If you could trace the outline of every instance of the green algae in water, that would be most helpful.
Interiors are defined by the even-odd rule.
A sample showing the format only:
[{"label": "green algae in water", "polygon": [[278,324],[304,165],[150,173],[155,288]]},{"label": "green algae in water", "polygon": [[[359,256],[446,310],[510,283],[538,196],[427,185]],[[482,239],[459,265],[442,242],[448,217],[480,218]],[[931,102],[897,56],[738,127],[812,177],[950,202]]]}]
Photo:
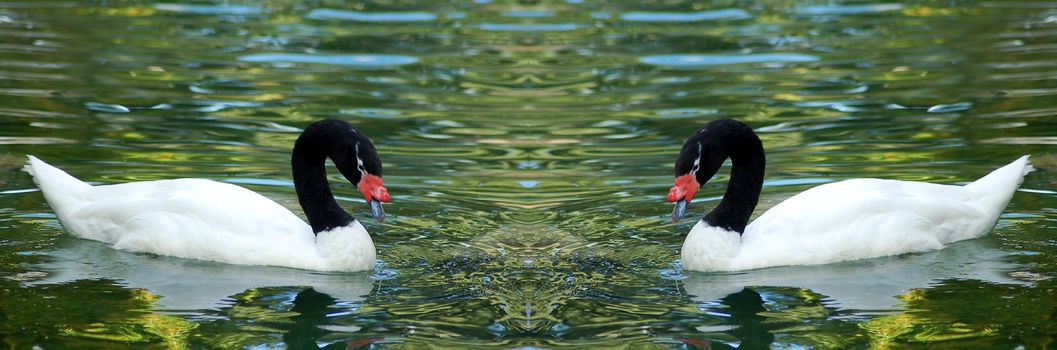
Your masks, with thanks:
[{"label": "green algae in water", "polygon": [[[38,1],[0,6],[0,153],[0,339],[10,348],[439,348],[913,348],[1045,348],[1053,345],[1057,257],[1054,235],[1053,151],[1053,19],[1045,2],[886,3],[501,1],[338,3],[203,1],[185,4]],[[341,274],[211,263],[120,251],[68,236],[20,166],[25,154],[35,154],[87,181],[99,184],[198,176],[243,185],[299,212],[290,179],[289,150],[300,128],[324,117],[347,119],[373,138],[385,163],[387,185],[393,196],[386,225],[364,220],[378,247],[381,265],[371,273]],[[934,252],[809,267],[786,267],[734,273],[687,273],[678,266],[680,244],[693,222],[668,223],[671,164],[685,136],[710,119],[725,117],[741,119],[756,129],[768,150],[768,172],[758,212],[816,184],[857,177],[965,183],[1023,154],[1031,154],[1041,170],[1029,175],[991,235]],[[339,201],[360,218],[370,214],[354,188],[333,180]],[[702,189],[690,214],[703,212],[722,195],[726,172]]]}]

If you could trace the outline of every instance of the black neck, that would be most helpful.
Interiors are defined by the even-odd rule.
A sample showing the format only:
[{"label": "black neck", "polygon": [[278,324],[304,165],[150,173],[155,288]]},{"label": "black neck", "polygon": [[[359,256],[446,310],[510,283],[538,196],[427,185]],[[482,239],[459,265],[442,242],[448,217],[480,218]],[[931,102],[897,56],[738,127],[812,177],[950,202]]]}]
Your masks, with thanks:
[{"label": "black neck", "polygon": [[702,219],[709,225],[737,232],[743,233],[757,204],[761,193],[766,162],[762,143],[756,135],[750,130],[746,133],[739,133],[731,136],[725,143],[726,149],[731,151],[729,155],[732,162],[732,169],[727,189],[721,203]]},{"label": "black neck", "polygon": [[299,136],[294,146],[291,160],[295,189],[300,204],[315,234],[320,232],[348,225],[356,220],[338,204],[332,193],[326,176],[325,161],[335,148],[340,147],[343,137],[341,129],[329,129],[316,123],[310,126]]}]

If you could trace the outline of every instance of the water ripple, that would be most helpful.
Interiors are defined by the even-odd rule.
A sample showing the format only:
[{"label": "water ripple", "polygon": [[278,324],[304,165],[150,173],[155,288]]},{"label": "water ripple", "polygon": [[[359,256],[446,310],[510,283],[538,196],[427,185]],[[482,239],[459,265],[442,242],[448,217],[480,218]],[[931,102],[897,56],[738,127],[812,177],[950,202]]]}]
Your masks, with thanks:
[{"label": "water ripple", "polygon": [[793,11],[800,14],[819,15],[830,14],[843,15],[847,15],[873,13],[903,10],[904,6],[901,4],[892,3],[890,4],[876,4],[854,5],[825,5],[798,7]]},{"label": "water ripple", "polygon": [[237,57],[240,61],[251,62],[257,62],[280,63],[284,62],[303,63],[326,64],[348,66],[367,69],[373,69],[412,64],[418,62],[418,57],[400,55],[384,54],[309,54],[287,53],[256,53]]},{"label": "water ripple", "polygon": [[246,15],[261,14],[265,12],[264,8],[252,6],[224,5],[202,5],[184,4],[162,3],[160,4],[155,4],[153,8],[163,11],[168,11],[192,14],[205,15]]},{"label": "water ripple", "polygon": [[620,19],[624,21],[635,22],[691,22],[713,20],[731,20],[748,19],[753,17],[750,13],[744,10],[735,8],[726,9],[690,12],[629,12],[620,14]]},{"label": "water ripple", "polygon": [[693,69],[711,66],[722,65],[750,63],[777,62],[808,62],[821,60],[819,56],[791,53],[762,53],[758,54],[733,54],[729,55],[711,54],[677,54],[644,56],[639,58],[640,62],[648,64],[663,66],[681,69]]},{"label": "water ripple", "polygon": [[485,23],[478,25],[478,28],[488,31],[503,31],[526,32],[566,31],[572,31],[581,28],[580,25],[573,23],[536,23],[532,24],[518,23]]},{"label": "water ripple", "polygon": [[308,19],[329,20],[334,19],[365,22],[423,22],[434,21],[438,18],[436,14],[428,12],[365,12],[344,10],[332,9],[314,9],[304,16]]}]

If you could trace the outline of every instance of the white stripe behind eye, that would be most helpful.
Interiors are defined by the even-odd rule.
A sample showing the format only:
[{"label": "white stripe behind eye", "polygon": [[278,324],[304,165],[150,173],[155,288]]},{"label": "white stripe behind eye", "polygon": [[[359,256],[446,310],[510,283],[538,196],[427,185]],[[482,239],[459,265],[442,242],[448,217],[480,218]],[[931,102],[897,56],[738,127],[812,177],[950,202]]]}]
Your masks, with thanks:
[{"label": "white stripe behind eye", "polygon": [[696,174],[696,173],[699,169],[702,153],[701,155],[702,150],[702,146],[700,142],[697,142],[697,148],[698,154],[694,161],[693,166],[690,172],[692,174]]},{"label": "white stripe behind eye", "polygon": [[357,164],[358,169],[361,173],[361,176],[367,174],[363,162],[359,156],[359,143],[358,141],[355,145],[355,153]]}]

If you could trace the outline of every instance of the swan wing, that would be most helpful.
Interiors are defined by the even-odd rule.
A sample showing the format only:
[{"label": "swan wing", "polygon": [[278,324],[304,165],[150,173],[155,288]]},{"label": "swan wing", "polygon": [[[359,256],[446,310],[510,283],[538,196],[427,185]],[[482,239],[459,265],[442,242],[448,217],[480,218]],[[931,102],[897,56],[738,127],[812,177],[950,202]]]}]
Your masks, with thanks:
[{"label": "swan wing", "polygon": [[744,235],[741,254],[749,265],[767,265],[819,264],[847,260],[862,259],[942,248],[943,244],[984,235],[993,225],[1001,208],[987,208],[978,203],[979,194],[964,187],[916,182],[875,179],[854,179],[815,187],[786,200],[764,213],[748,226]]},{"label": "swan wing", "polygon": [[314,252],[314,237],[309,226],[285,207],[259,194],[239,186],[203,179],[176,179],[97,186],[82,194],[79,205],[73,205],[58,213],[62,224],[75,236],[111,243],[115,248],[166,255],[241,264],[258,264],[273,265],[268,261],[276,256],[291,256],[290,250],[308,250],[302,256],[319,255]]}]

